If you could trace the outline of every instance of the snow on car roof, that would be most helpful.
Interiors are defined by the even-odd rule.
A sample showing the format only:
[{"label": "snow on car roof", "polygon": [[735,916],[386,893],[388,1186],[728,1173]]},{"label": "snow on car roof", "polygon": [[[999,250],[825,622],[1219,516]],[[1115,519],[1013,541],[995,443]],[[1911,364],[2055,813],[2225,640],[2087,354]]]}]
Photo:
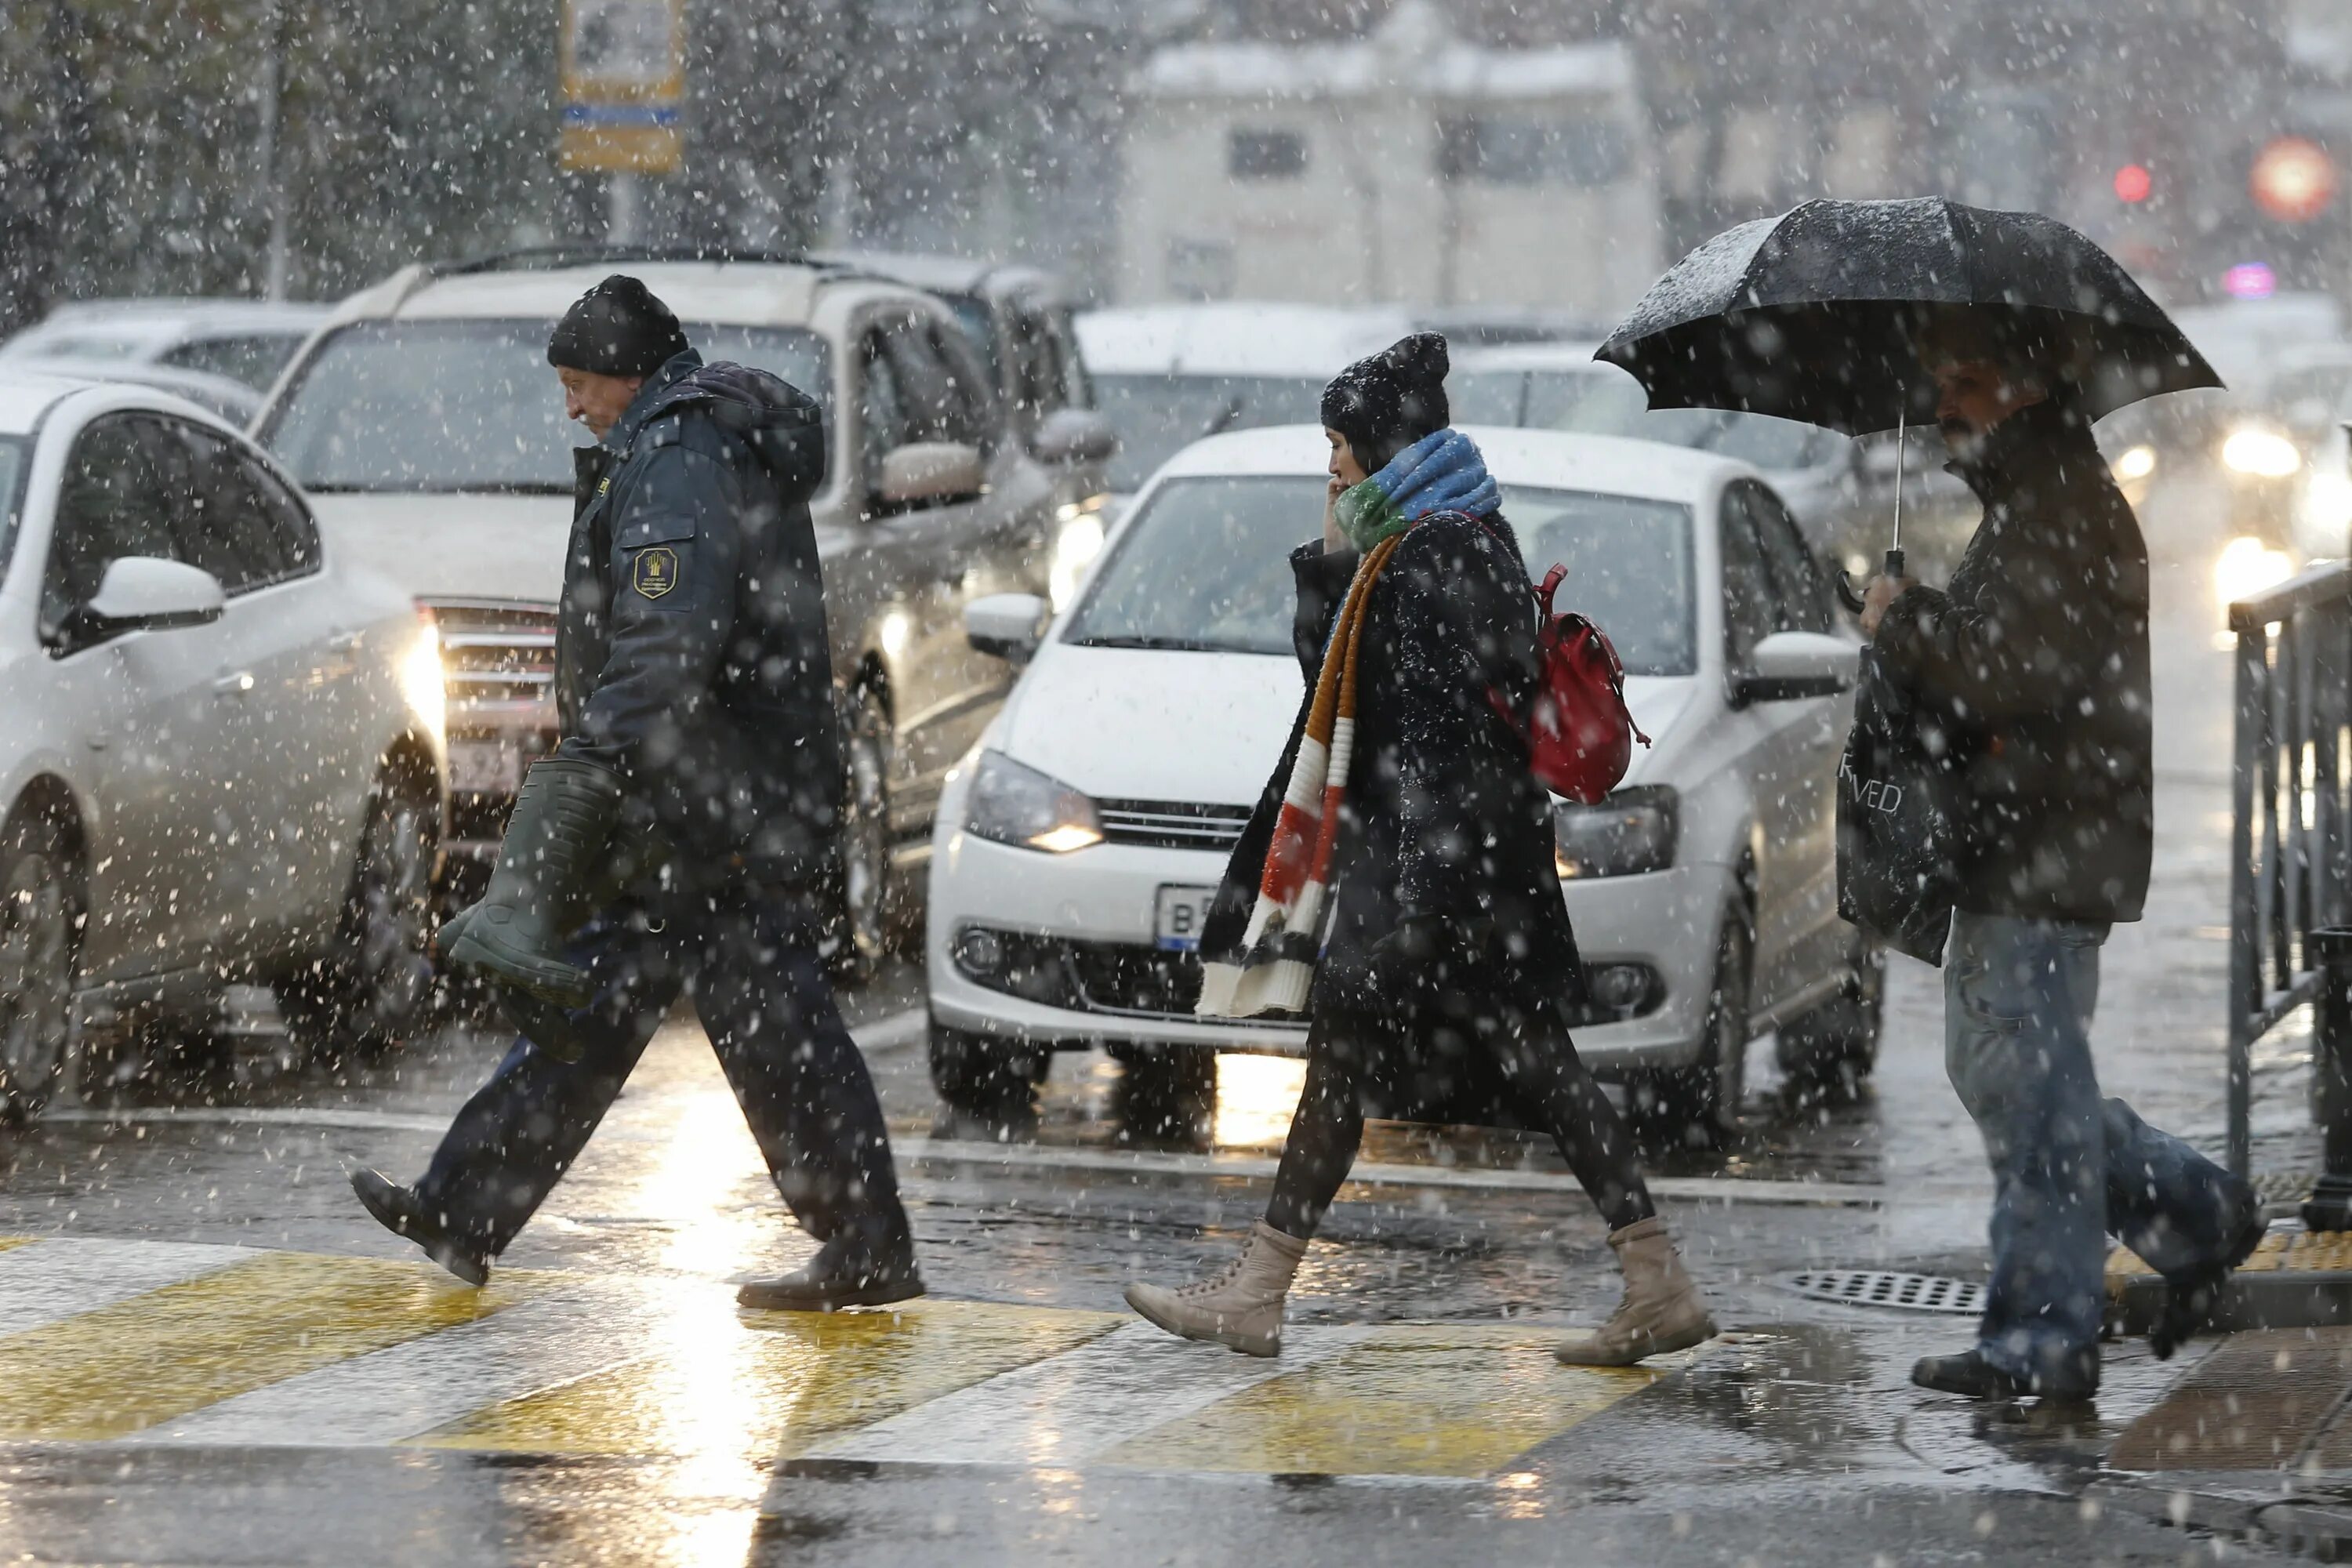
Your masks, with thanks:
[{"label": "snow on car roof", "polygon": [[469,272],[431,279],[408,295],[392,313],[405,319],[510,318],[557,320],[576,298],[617,270],[640,279],[653,293],[689,321],[724,324],[769,325],[804,321],[812,315],[818,284],[839,274],[823,268],[776,262],[678,262],[666,261]]},{"label": "snow on car roof", "polygon": [[1413,330],[1409,313],[1398,307],[1348,308],[1272,302],[1218,302],[1117,308],[1083,312],[1076,320],[1081,353],[1088,370],[1099,374],[1174,374],[1328,377],[1353,361],[1388,345]]},{"label": "snow on car roof", "polygon": [[[1583,490],[1700,505],[1725,479],[1756,473],[1747,464],[1687,448],[1622,437],[1570,434],[1521,428],[1472,426],[1463,427],[1482,450],[1490,470],[1507,493],[1511,485]],[[1226,433],[1192,443],[1160,470],[1165,478],[1244,475],[1323,476],[1328,458],[1328,442],[1318,426],[1294,425]]]},{"label": "snow on car roof", "polygon": [[75,394],[100,387],[137,395],[140,406],[158,407],[195,414],[207,420],[222,417],[216,413],[201,407],[172,391],[137,379],[120,379],[108,375],[102,366],[93,366],[89,375],[0,363],[0,436],[29,436],[54,405]]}]

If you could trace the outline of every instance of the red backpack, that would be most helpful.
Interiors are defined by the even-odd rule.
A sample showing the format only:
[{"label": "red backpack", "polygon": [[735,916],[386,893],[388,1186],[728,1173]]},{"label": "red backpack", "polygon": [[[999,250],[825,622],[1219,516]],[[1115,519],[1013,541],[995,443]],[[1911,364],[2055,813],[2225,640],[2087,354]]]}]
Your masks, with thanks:
[{"label": "red backpack", "polygon": [[1531,773],[1552,793],[1580,804],[1593,805],[1604,800],[1627,772],[1635,739],[1646,748],[1652,742],[1634,722],[1622,695],[1623,665],[1601,629],[1580,614],[1554,611],[1553,597],[1567,570],[1556,563],[1533,592],[1540,613],[1538,689],[1524,722],[1499,691],[1489,691],[1490,701],[1528,743]]}]

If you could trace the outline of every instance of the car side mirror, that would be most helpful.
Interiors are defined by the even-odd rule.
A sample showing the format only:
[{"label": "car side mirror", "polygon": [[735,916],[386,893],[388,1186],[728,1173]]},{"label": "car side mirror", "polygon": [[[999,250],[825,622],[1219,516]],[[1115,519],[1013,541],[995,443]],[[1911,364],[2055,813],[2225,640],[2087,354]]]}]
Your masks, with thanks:
[{"label": "car side mirror", "polygon": [[108,564],[97,594],[72,612],[59,639],[68,648],[83,647],[132,631],[181,629],[208,624],[221,617],[226,598],[221,583],[210,574],[187,563],[158,557],[120,557]]},{"label": "car side mirror", "polygon": [[877,500],[891,506],[907,506],[977,497],[985,489],[985,463],[977,447],[957,442],[919,442],[904,445],[885,455],[877,488]]},{"label": "car side mirror", "polygon": [[1833,696],[1853,685],[1859,667],[1860,645],[1839,637],[1813,632],[1786,631],[1769,635],[1754,645],[1747,669],[1735,679],[1734,698],[1739,703]]},{"label": "car side mirror", "polygon": [[1051,467],[1074,467],[1105,462],[1116,455],[1119,445],[1118,433],[1108,418],[1096,410],[1065,407],[1047,415],[1039,424],[1029,443],[1032,453],[1038,461]]},{"label": "car side mirror", "polygon": [[963,612],[966,635],[971,647],[979,652],[1019,664],[1024,663],[1034,655],[1041,641],[1049,614],[1048,603],[1038,595],[1020,594],[1000,594],[971,600]]}]

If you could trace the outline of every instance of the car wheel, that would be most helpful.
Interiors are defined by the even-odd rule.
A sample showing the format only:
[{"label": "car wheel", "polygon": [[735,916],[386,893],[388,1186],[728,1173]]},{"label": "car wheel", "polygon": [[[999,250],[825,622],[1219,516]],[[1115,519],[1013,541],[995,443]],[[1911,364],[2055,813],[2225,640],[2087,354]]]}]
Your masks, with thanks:
[{"label": "car wheel", "polygon": [[996,1122],[1027,1117],[1034,1110],[1035,1086],[1045,1075],[1042,1069],[1051,1053],[1034,1045],[944,1027],[933,1023],[929,1037],[929,1072],[935,1090],[951,1111]]},{"label": "car wheel", "polygon": [[1692,1147],[1719,1147],[1737,1131],[1739,1109],[1744,1099],[1752,942],[1745,915],[1734,910],[1723,923],[1696,1058],[1685,1067],[1657,1071],[1636,1082],[1633,1098],[1637,1118],[1654,1136]]},{"label": "car wheel", "polygon": [[1210,1047],[1126,1046],[1110,1052],[1124,1068],[1115,1103],[1125,1141],[1204,1148],[1209,1143],[1213,1124],[1217,1088],[1216,1052]]},{"label": "car wheel", "polygon": [[29,1121],[46,1106],[64,1076],[70,1055],[73,986],[82,921],[83,895],[79,871],[68,835],[57,822],[42,815],[15,818],[0,833],[0,1115],[13,1121]]},{"label": "car wheel", "polygon": [[429,788],[405,770],[393,770],[380,782],[361,836],[349,897],[337,932],[334,950],[297,981],[279,987],[281,1008],[299,1045],[316,1058],[375,1059],[410,1037],[426,1016],[433,1001],[432,931],[436,805]]},{"label": "car wheel", "polygon": [[1811,1012],[1780,1027],[1776,1058],[1785,1076],[1806,1098],[1852,1097],[1874,1068],[1882,1029],[1885,958],[1882,948],[1857,934],[1853,953],[1853,976],[1834,997]]},{"label": "car wheel", "polygon": [[844,730],[844,808],[830,956],[835,979],[853,983],[866,979],[888,949],[894,901],[890,826],[889,776],[892,735],[889,718],[877,692],[863,685],[849,697]]}]

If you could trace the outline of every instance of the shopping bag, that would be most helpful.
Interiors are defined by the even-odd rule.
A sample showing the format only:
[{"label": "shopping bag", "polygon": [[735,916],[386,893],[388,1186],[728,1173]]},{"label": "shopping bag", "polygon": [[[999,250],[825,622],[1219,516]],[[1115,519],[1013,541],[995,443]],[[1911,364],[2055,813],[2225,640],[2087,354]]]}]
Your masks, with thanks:
[{"label": "shopping bag", "polygon": [[1969,800],[1963,771],[1963,738],[1892,679],[1873,647],[1861,654],[1852,731],[1839,770],[1836,831],[1839,908],[1843,918],[1898,951],[1934,964],[1941,962],[1965,862]]}]

